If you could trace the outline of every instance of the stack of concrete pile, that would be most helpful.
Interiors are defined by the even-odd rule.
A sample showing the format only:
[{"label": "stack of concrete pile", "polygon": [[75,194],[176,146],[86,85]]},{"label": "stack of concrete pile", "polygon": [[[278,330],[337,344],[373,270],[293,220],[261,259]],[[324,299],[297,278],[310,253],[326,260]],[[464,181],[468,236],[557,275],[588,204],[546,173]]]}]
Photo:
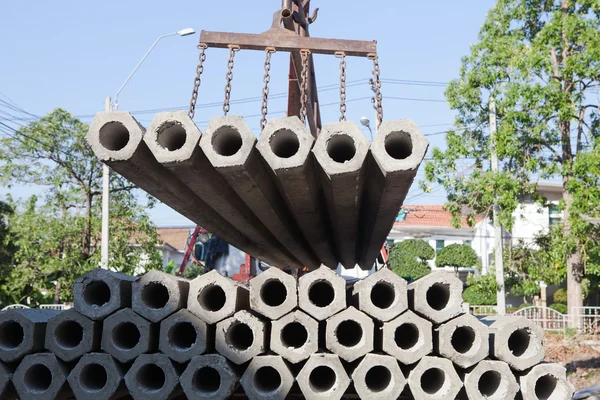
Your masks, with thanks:
[{"label": "stack of concrete pile", "polygon": [[541,330],[527,319],[514,316],[482,321],[462,311],[461,299],[462,283],[450,273],[435,273],[409,284],[388,270],[380,270],[346,291],[346,281],[324,266],[297,279],[273,267],[250,281],[249,289],[213,271],[189,281],[154,270],[137,279],[105,270],[95,270],[76,281],[74,309],[66,311],[12,310],[0,314],[0,393],[3,399],[14,397],[10,380],[21,399],[46,399],[75,397],[79,399],[115,399],[126,395],[138,399],[224,399],[233,396],[261,399],[305,398],[309,399],[372,398],[455,399],[569,399],[573,391],[562,366],[541,363],[544,355]]},{"label": "stack of concrete pile", "polygon": [[231,116],[212,118],[203,135],[184,111],[158,113],[146,131],[128,112],[106,112],[97,114],[88,132],[88,141],[101,161],[138,186],[183,215],[240,249],[275,266],[307,267],[315,269],[324,264],[335,270],[340,262],[345,268],[371,268],[393,224],[428,147],[428,142],[413,122],[408,120],[384,122],[370,145],[356,124],[350,121],[325,124],[316,141],[297,117],[269,120],[258,141],[241,117]]}]

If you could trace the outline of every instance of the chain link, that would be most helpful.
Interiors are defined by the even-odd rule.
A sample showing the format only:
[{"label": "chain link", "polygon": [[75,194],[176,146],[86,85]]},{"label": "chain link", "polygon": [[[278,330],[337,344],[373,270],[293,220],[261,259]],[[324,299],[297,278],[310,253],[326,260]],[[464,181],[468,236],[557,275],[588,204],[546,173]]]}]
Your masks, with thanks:
[{"label": "chain link", "polygon": [[336,52],[335,56],[341,59],[340,62],[340,116],[339,121],[346,121],[345,113],[346,111],[346,69],[345,52]]},{"label": "chain link", "polygon": [[269,47],[265,49],[266,57],[264,67],[265,72],[263,80],[264,84],[263,90],[262,92],[263,96],[262,101],[262,109],[261,107],[262,118],[260,123],[262,131],[266,125],[266,118],[268,111],[268,101],[270,76],[269,74],[270,72],[271,62],[270,64],[272,54],[276,52],[275,48]]},{"label": "chain link", "polygon": [[301,82],[300,89],[301,111],[300,109],[302,123],[305,123],[307,113],[306,109],[308,100],[308,63],[310,51],[302,49],[300,52],[302,59]]},{"label": "chain link", "polygon": [[377,54],[369,54],[368,58],[372,60],[374,65],[373,74],[373,78],[370,79],[370,84],[374,93],[374,95],[371,100],[377,113],[377,129],[382,122],[383,118],[382,97],[381,90],[380,71]]},{"label": "chain link", "polygon": [[231,82],[233,78],[234,57],[236,52],[240,50],[239,46],[229,45],[230,51],[227,67],[225,95],[223,106],[224,115],[226,116],[230,109],[230,100],[232,86],[231,88]]},{"label": "chain link", "polygon": [[206,59],[205,51],[208,46],[201,42],[198,46],[200,50],[199,58],[199,62],[197,68],[192,95],[190,101],[190,105],[188,113],[189,117],[193,119],[195,115],[195,111],[196,103],[198,95],[198,91],[201,83],[201,75],[204,69],[203,64]]}]

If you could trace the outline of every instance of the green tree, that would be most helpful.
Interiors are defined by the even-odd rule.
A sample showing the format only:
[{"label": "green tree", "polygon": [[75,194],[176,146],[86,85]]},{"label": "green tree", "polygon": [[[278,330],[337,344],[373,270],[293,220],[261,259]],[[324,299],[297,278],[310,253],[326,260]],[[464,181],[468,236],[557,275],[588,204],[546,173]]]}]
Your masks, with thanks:
[{"label": "green tree", "polygon": [[419,239],[411,239],[400,242],[394,245],[390,253],[389,260],[391,270],[401,277],[412,280],[417,279],[430,273],[431,271],[428,261],[435,257],[435,251],[426,241]]},{"label": "green tree", "polygon": [[436,267],[453,267],[457,272],[459,268],[472,268],[470,267],[479,268],[479,262],[477,255],[470,245],[464,244],[452,244],[445,247],[437,254],[435,261]]},{"label": "green tree", "polygon": [[[65,111],[58,109],[10,135],[0,138],[0,183],[10,186],[14,183],[36,185],[44,190],[45,196],[39,199],[35,196],[25,201],[8,200],[9,204],[15,211],[8,219],[9,227],[14,236],[17,249],[7,281],[13,302],[21,302],[27,299],[34,301],[51,292],[54,302],[71,300],[73,279],[99,265],[100,258],[101,202],[102,166],[89,147],[85,138],[88,127]],[[157,233],[149,220],[146,209],[140,203],[133,185],[116,174],[112,174],[110,184],[111,196],[110,255],[109,268],[132,274],[136,267],[154,268],[161,265],[156,249],[158,241]]]},{"label": "green tree", "polygon": [[193,279],[201,275],[205,272],[204,267],[202,264],[198,263],[193,263],[186,268],[183,273],[182,276],[187,279]]},{"label": "green tree", "polygon": [[497,300],[496,295],[497,289],[497,285],[494,272],[490,271],[484,275],[479,275],[469,274],[466,282],[468,287],[464,290],[463,295],[464,301],[472,305],[497,305]]},{"label": "green tree", "polygon": [[[446,134],[447,149],[433,149],[433,161],[426,165],[426,178],[444,186],[448,193],[448,208],[457,218],[466,205],[475,214],[491,214],[495,201],[499,205],[498,218],[509,231],[512,227],[514,213],[521,199],[527,196],[545,204],[535,182],[540,179],[560,179],[563,185],[561,208],[564,212],[562,243],[566,253],[567,282],[570,308],[582,305],[582,285],[585,273],[584,259],[598,244],[598,236],[587,236],[583,233],[592,229],[583,217],[593,210],[597,215],[600,204],[597,188],[588,193],[589,184],[599,178],[589,173],[598,167],[598,105],[594,93],[600,82],[600,0],[499,0],[488,14],[479,34],[479,41],[471,46],[469,55],[463,58],[459,79],[452,81],[446,92],[447,101],[457,113],[456,128]],[[497,136],[492,140],[488,134],[490,101],[495,98],[498,122]],[[500,172],[491,172],[488,162],[492,148],[496,150],[500,163]],[[466,160],[471,169],[467,177],[458,172],[460,164]]]},{"label": "green tree", "polygon": [[9,295],[8,280],[12,266],[14,255],[17,249],[13,232],[10,231],[8,223],[8,219],[13,215],[14,211],[7,203],[0,201],[0,304],[9,304],[11,299]]}]

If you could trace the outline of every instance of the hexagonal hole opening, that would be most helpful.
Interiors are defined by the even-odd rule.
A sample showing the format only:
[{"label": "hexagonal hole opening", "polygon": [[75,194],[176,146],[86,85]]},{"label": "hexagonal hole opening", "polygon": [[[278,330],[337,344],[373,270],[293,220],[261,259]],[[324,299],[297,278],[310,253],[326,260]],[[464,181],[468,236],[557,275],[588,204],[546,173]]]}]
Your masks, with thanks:
[{"label": "hexagonal hole opening", "polygon": [[242,136],[238,130],[229,126],[222,126],[215,131],[212,137],[212,145],[215,152],[222,156],[233,156],[241,149],[243,142]]},{"label": "hexagonal hole opening", "polygon": [[101,391],[106,385],[108,381],[107,373],[105,367],[100,364],[95,363],[91,363],[84,366],[81,370],[79,377],[79,382],[82,388],[87,391],[96,392]]},{"label": "hexagonal hole opening", "polygon": [[195,326],[191,323],[187,321],[181,321],[183,322],[178,322],[171,326],[168,332],[168,338],[169,344],[178,350],[183,351],[187,350],[191,348],[196,344],[197,338],[197,332]]},{"label": "hexagonal hole opening", "polygon": [[384,145],[385,149],[388,155],[393,158],[399,160],[408,158],[412,154],[413,148],[411,137],[409,133],[402,131],[396,131],[391,133],[385,138]]},{"label": "hexagonal hole opening", "polygon": [[310,374],[308,379],[310,388],[313,392],[320,393],[326,392],[332,389],[335,385],[337,381],[337,376],[334,370],[328,366],[322,365],[313,369]]},{"label": "hexagonal hole opening", "polygon": [[511,334],[508,339],[508,347],[512,354],[516,357],[520,357],[526,355],[529,349],[531,341],[531,332],[527,329],[518,329],[514,331]]},{"label": "hexagonal hole opening", "polygon": [[111,292],[110,288],[106,282],[99,280],[89,282],[84,288],[82,295],[84,301],[87,305],[92,306],[100,307],[106,304],[110,301],[111,297]]},{"label": "hexagonal hole opening", "polygon": [[56,326],[54,334],[56,342],[59,346],[65,349],[73,349],[80,345],[83,340],[84,330],[82,326],[77,322],[73,320],[65,320]]},{"label": "hexagonal hole opening", "polygon": [[205,310],[212,312],[216,312],[222,309],[226,302],[226,296],[225,292],[221,286],[214,284],[210,284],[201,289],[197,297],[198,302],[201,307]]},{"label": "hexagonal hole opening", "polygon": [[289,158],[293,156],[298,152],[300,145],[298,137],[292,130],[286,129],[280,129],[272,134],[269,141],[269,144],[273,153],[278,157],[283,158]]},{"label": "hexagonal hole opening", "polygon": [[545,374],[547,375],[542,376],[536,381],[535,386],[535,394],[539,400],[545,400],[550,398],[553,394],[556,388],[557,384],[557,378],[549,374]]},{"label": "hexagonal hole opening", "polygon": [[24,331],[22,326],[18,322],[9,320],[1,323],[0,326],[0,348],[6,350],[10,350],[15,349],[20,346],[23,342],[24,338]]},{"label": "hexagonal hole opening", "polygon": [[164,386],[166,382],[166,376],[164,370],[156,364],[144,364],[138,371],[136,375],[136,381],[140,388],[145,392],[157,392],[161,390]]},{"label": "hexagonal hole opening", "polygon": [[276,391],[281,385],[282,381],[280,373],[274,368],[269,366],[265,366],[258,369],[254,375],[253,380],[254,385],[257,390],[263,393],[270,393]]},{"label": "hexagonal hole opening", "polygon": [[200,393],[204,395],[208,396],[216,392],[220,389],[221,383],[221,377],[219,372],[214,368],[206,366],[197,370],[193,375],[192,384],[195,390]]},{"label": "hexagonal hole opening", "polygon": [[419,330],[415,324],[409,323],[403,323],[397,327],[395,331],[394,338],[396,345],[400,348],[404,350],[408,350],[414,347],[418,343],[420,334]]},{"label": "hexagonal hole opening", "polygon": [[387,309],[393,305],[396,299],[396,295],[394,286],[389,283],[385,282],[378,282],[371,287],[370,297],[371,303],[375,306],[381,309]]},{"label": "hexagonal hole opening", "polygon": [[502,381],[502,377],[499,371],[488,370],[480,376],[478,383],[478,389],[481,395],[485,397],[490,397],[494,395],[498,390]]},{"label": "hexagonal hole opening", "polygon": [[24,376],[23,383],[27,390],[34,393],[42,393],[49,389],[52,383],[53,378],[51,370],[45,365],[41,364],[34,364],[27,369]]},{"label": "hexagonal hole opening", "polygon": [[280,280],[276,279],[269,279],[262,284],[260,291],[260,297],[263,302],[267,305],[271,307],[275,307],[279,306],[284,303],[287,298],[287,290],[285,285]]},{"label": "hexagonal hole opening", "polygon": [[357,322],[353,320],[345,320],[340,323],[335,330],[335,334],[338,341],[340,345],[347,347],[353,347],[357,345],[362,341],[363,335],[363,330],[361,325]]},{"label": "hexagonal hole opening", "polygon": [[373,392],[379,392],[383,391],[388,388],[392,380],[392,376],[391,372],[387,367],[380,365],[376,365],[369,369],[365,376],[365,383],[368,389]]},{"label": "hexagonal hole opening", "polygon": [[451,344],[454,350],[462,354],[466,353],[471,350],[474,344],[476,337],[476,333],[472,327],[468,326],[460,326],[455,329],[451,337]]},{"label": "hexagonal hole opening", "polygon": [[117,151],[121,150],[126,147],[130,139],[130,134],[128,130],[121,122],[116,121],[112,121],[105,124],[100,128],[99,133],[99,141],[102,146],[108,150],[113,151]]},{"label": "hexagonal hole opening", "polygon": [[441,311],[447,307],[450,300],[450,287],[448,284],[440,283],[436,283],[429,287],[426,293],[426,300],[429,306],[433,309],[437,311]]},{"label": "hexagonal hole opening", "polygon": [[354,140],[351,136],[345,135],[334,135],[327,141],[326,151],[330,158],[334,161],[338,163],[344,163],[352,160],[356,153],[356,145]]},{"label": "hexagonal hole opening", "polygon": [[181,122],[177,121],[166,121],[159,126],[157,130],[157,142],[161,147],[170,151],[175,151],[181,149],[185,145],[187,138],[186,131]]},{"label": "hexagonal hole opening", "polygon": [[170,294],[168,288],[163,284],[159,282],[150,282],[142,288],[141,293],[141,299],[143,304],[147,307],[153,309],[161,309],[166,306],[170,298]]},{"label": "hexagonal hole opening", "polygon": [[329,306],[334,301],[335,297],[335,292],[333,287],[330,282],[326,281],[316,281],[310,285],[308,293],[308,297],[310,302],[314,305],[318,307],[323,308]]},{"label": "hexagonal hole opening", "polygon": [[281,343],[286,347],[290,347],[296,349],[303,347],[306,343],[308,339],[308,332],[304,325],[299,322],[295,321],[283,326],[285,327],[281,330],[280,337]]},{"label": "hexagonal hole opening", "polygon": [[251,347],[254,341],[254,335],[252,329],[245,323],[238,321],[229,327],[225,335],[225,340],[227,344],[233,347],[238,350],[246,350]]},{"label": "hexagonal hole opening", "polygon": [[444,386],[446,378],[445,374],[443,370],[438,368],[430,368],[423,373],[420,380],[420,384],[423,391],[428,394],[433,395],[437,393]]},{"label": "hexagonal hole opening", "polygon": [[113,345],[119,350],[124,351],[128,351],[133,349],[140,343],[141,334],[138,328],[134,323],[130,322],[122,322],[113,328],[112,339]]}]

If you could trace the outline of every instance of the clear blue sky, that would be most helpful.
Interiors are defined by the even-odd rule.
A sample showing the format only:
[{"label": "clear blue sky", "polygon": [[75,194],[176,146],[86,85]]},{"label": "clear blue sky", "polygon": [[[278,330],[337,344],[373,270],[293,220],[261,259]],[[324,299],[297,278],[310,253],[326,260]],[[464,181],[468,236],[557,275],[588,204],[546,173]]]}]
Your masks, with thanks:
[{"label": "clear blue sky", "polygon": [[[209,30],[259,33],[270,28],[272,15],[280,6],[280,0],[244,1],[108,1],[99,2],[76,1],[46,2],[3,2],[0,6],[0,52],[0,92],[31,113],[42,115],[60,106],[89,123],[96,112],[103,109],[105,97],[113,95],[158,35],[192,26],[199,33],[186,37],[175,36],[163,39],[120,95],[119,110],[137,111],[185,108],[189,101],[198,53],[196,46],[200,30]],[[468,53],[469,44],[476,41],[479,28],[494,0],[450,2],[441,0],[425,2],[383,0],[359,1],[312,0],[312,9],[320,7],[318,19],[310,28],[311,36],[377,41],[383,79],[446,82],[458,76],[461,57]],[[383,83],[384,119],[412,118],[426,135],[442,131],[453,124],[453,113],[444,101],[444,87]],[[238,53],[235,60],[232,100],[261,96],[264,53],[247,51]],[[198,104],[222,103],[227,50],[209,49]],[[348,100],[372,96],[366,80],[371,76],[371,62],[360,58],[347,58],[347,81],[365,81],[346,90]],[[331,56],[315,55],[317,82],[320,87],[339,83],[338,60]],[[271,74],[271,95],[287,90],[288,55],[283,53],[273,55]],[[407,198],[408,204],[442,204],[445,199],[444,191],[434,186],[431,194],[423,194],[415,183]],[[161,204],[150,213],[158,226],[189,224],[188,220]],[[357,122],[363,114],[374,120],[373,110],[369,99],[348,102],[347,118]],[[203,131],[209,118],[222,114],[221,105],[198,108],[195,121]],[[255,115],[260,113],[260,101],[232,104],[230,115]],[[272,98],[268,105],[273,117],[282,117],[286,107],[285,98]],[[339,91],[335,88],[319,92],[320,104],[339,102]],[[338,121],[338,105],[322,106],[322,122]],[[10,190],[14,197],[25,197],[35,192],[33,188],[17,186]],[[156,111],[133,113],[147,127]],[[444,145],[444,134],[430,136],[431,148]],[[258,135],[259,117],[250,117],[245,119]],[[434,101],[394,100],[385,97],[399,97]],[[0,188],[0,197],[9,191]]]}]

